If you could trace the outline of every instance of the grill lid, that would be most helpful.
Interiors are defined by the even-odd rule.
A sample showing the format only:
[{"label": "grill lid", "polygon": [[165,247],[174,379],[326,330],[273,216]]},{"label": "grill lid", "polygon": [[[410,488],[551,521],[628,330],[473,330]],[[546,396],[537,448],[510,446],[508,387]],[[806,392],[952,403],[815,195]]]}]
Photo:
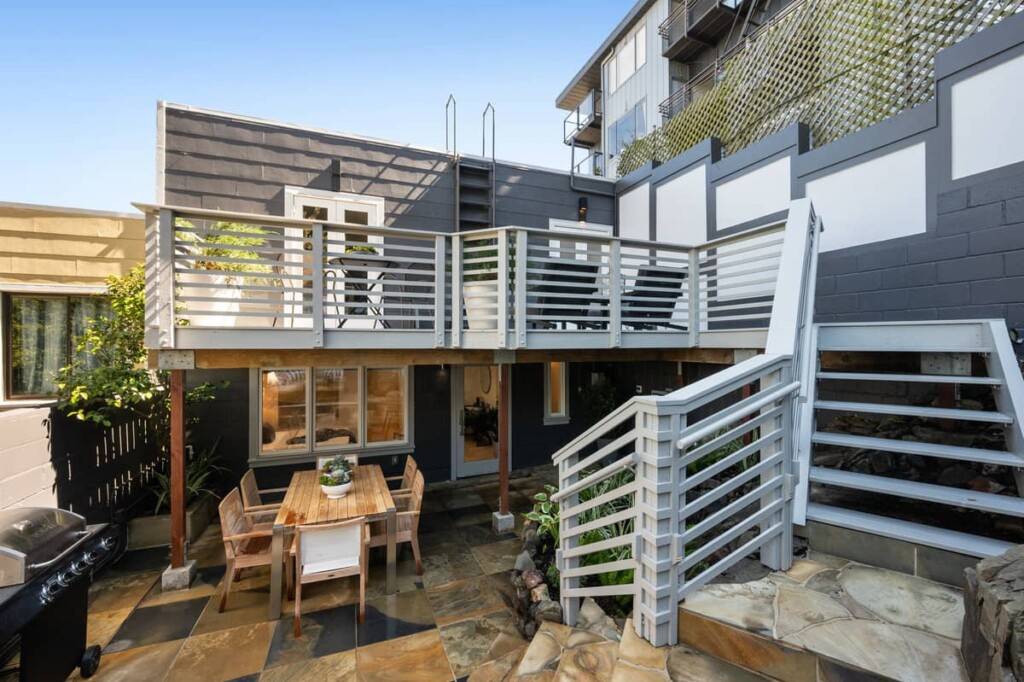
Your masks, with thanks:
[{"label": "grill lid", "polygon": [[54,508],[17,508],[0,511],[0,547],[21,555],[37,557],[47,555],[56,556],[74,541],[77,532],[85,530],[86,523],[84,517],[65,510]]}]

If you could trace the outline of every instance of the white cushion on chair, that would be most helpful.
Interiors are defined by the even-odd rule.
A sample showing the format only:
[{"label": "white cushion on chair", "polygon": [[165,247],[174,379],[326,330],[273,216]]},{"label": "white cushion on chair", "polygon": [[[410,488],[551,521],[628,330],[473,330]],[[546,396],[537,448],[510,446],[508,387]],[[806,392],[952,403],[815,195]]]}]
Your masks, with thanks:
[{"label": "white cushion on chair", "polygon": [[345,527],[320,529],[304,529],[301,533],[300,549],[301,555],[302,575],[332,571],[359,565],[360,558],[362,525],[353,524]]}]

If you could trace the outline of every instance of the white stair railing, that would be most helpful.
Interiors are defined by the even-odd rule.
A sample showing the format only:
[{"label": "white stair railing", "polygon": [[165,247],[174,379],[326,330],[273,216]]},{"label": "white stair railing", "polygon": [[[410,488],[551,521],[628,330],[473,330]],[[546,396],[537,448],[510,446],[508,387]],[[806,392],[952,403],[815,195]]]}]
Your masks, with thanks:
[{"label": "white stair railing", "polygon": [[[560,491],[552,497],[561,506],[559,559],[561,600],[567,623],[575,624],[580,599],[588,596],[633,595],[633,625],[641,636],[658,646],[677,642],[677,603],[746,556],[759,550],[762,562],[775,569],[786,569],[791,561],[793,466],[795,451],[796,402],[799,398],[807,344],[803,337],[811,326],[817,244],[821,225],[808,200],[797,200],[790,207],[773,291],[784,295],[774,296],[766,352],[667,395],[632,398],[553,455],[559,470]],[[611,560],[599,552],[618,550]]]}]

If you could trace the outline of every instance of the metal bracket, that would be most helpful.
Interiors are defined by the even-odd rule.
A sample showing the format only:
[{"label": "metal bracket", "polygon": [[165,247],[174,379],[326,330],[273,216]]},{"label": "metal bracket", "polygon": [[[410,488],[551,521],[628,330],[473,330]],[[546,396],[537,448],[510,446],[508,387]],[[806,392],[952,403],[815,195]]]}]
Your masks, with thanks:
[{"label": "metal bracket", "polygon": [[783,497],[785,500],[789,500],[793,499],[797,480],[795,474],[787,474],[783,475],[782,488]]}]

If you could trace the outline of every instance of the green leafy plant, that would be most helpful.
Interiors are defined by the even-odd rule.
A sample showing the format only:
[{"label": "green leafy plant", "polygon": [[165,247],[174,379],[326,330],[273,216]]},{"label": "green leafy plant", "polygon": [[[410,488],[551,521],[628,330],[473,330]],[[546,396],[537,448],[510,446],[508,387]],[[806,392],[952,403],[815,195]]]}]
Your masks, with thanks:
[{"label": "green leafy plant", "polygon": [[[71,418],[110,427],[117,418],[129,415],[152,419],[157,430],[166,435],[169,424],[169,373],[147,369],[147,351],[144,344],[145,318],[145,279],[143,266],[138,265],[122,276],[111,276],[106,281],[110,307],[110,314],[89,320],[76,345],[76,352],[70,364],[59,370],[57,378],[58,408]],[[186,404],[192,405],[214,399],[218,385],[205,383],[185,392]]]},{"label": "green leafy plant", "polygon": [[346,484],[351,482],[351,472],[347,469],[336,469],[332,470],[322,470],[319,479],[320,485],[331,486],[337,486]]},{"label": "green leafy plant", "polygon": [[559,507],[557,503],[551,500],[551,496],[557,491],[557,487],[550,485],[545,485],[545,491],[534,495],[534,505],[532,510],[524,514],[524,518],[538,524],[537,533],[542,536],[547,534],[557,546],[559,540]]},{"label": "green leafy plant", "polygon": [[351,245],[345,247],[345,253],[362,253],[372,255],[377,255],[378,253],[376,248],[368,244],[365,245],[361,244]]},{"label": "green leafy plant", "polygon": [[[195,452],[186,463],[185,470],[185,504],[188,505],[204,494],[215,496],[213,488],[214,479],[221,473],[228,471],[225,467],[218,465],[219,457],[217,453],[219,438],[209,447]],[[159,514],[169,507],[170,492],[171,488],[169,475],[164,472],[156,472],[151,488],[156,498],[153,515]]]}]

